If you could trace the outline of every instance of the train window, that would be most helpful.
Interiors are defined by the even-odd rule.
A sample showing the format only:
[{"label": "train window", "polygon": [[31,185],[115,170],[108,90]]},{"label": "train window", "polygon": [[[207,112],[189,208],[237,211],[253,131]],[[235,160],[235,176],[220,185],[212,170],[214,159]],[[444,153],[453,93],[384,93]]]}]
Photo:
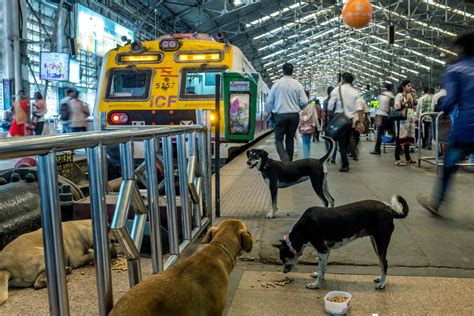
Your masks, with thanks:
[{"label": "train window", "polygon": [[106,99],[125,100],[144,100],[148,99],[149,94],[152,71],[150,70],[115,69],[109,72],[107,90],[106,95]]},{"label": "train window", "polygon": [[210,68],[203,69],[197,68],[193,68],[183,69],[182,72],[180,88],[180,99],[213,99],[215,94],[215,76],[218,74],[222,74],[225,68],[217,68],[214,67]]}]

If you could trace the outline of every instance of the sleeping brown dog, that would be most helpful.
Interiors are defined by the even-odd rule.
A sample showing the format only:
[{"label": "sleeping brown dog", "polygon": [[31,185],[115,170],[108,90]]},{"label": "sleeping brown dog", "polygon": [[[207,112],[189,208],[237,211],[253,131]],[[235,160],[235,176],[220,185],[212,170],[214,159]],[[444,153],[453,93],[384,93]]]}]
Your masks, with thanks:
[{"label": "sleeping brown dog", "polygon": [[[0,253],[0,306],[8,299],[8,285],[19,287],[27,287],[34,286],[35,289],[40,289],[47,286],[46,277],[44,251],[42,228],[37,230],[20,236],[7,245]],[[64,245],[65,264],[69,269],[79,267],[94,261],[93,242],[91,220],[80,220],[76,221],[64,222],[62,225]]]},{"label": "sleeping brown dog", "polygon": [[239,220],[224,220],[216,227],[211,227],[202,242],[209,243],[193,255],[176,264],[171,268],[150,277],[129,290],[116,304],[109,315],[216,315],[221,315],[226,303],[229,275],[236,263],[236,259],[243,251],[250,252],[252,248],[252,237],[245,224]]}]

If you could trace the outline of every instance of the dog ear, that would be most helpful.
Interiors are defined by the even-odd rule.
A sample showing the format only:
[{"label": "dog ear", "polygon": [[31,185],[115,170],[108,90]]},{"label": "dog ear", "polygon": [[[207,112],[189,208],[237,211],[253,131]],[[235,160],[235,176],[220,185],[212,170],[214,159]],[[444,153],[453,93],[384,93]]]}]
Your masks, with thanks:
[{"label": "dog ear", "polygon": [[247,158],[250,158],[250,150],[247,150],[246,152]]},{"label": "dog ear", "polygon": [[210,227],[207,232],[205,236],[203,237],[202,242],[203,243],[210,243],[218,229],[216,228],[218,227]]},{"label": "dog ear", "polygon": [[253,242],[251,233],[247,230],[240,232],[241,244],[242,249],[246,251],[246,252],[250,252],[251,251],[253,246]]},{"label": "dog ear", "polygon": [[285,247],[286,246],[286,242],[284,240],[280,240],[276,243],[272,243],[272,246],[276,248],[281,249]]}]

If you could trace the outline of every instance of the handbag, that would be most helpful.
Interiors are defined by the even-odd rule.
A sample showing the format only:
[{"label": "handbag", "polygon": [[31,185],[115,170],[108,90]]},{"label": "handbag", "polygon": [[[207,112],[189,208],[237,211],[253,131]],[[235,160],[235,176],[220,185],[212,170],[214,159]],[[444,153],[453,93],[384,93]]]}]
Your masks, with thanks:
[{"label": "handbag", "polygon": [[[344,131],[352,125],[352,120],[346,116],[344,112],[340,113],[335,113],[333,117],[329,122],[327,127],[325,131],[325,135],[331,138],[335,141],[338,141],[343,134]],[[341,86],[339,86],[339,95],[341,100],[341,104],[344,111],[344,105],[341,90]]]}]

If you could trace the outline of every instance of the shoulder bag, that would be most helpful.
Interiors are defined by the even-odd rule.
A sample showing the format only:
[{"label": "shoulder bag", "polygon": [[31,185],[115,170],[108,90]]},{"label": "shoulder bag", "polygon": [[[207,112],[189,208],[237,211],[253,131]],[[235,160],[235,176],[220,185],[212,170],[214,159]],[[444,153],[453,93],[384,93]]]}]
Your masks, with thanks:
[{"label": "shoulder bag", "polygon": [[[352,120],[346,116],[344,111],[342,113],[335,113],[333,117],[329,122],[327,127],[325,131],[325,135],[331,138],[337,142],[343,134],[344,131],[352,125]],[[344,104],[342,95],[341,90],[341,86],[339,86],[339,95],[341,100],[341,104],[343,109],[344,110]]]}]

